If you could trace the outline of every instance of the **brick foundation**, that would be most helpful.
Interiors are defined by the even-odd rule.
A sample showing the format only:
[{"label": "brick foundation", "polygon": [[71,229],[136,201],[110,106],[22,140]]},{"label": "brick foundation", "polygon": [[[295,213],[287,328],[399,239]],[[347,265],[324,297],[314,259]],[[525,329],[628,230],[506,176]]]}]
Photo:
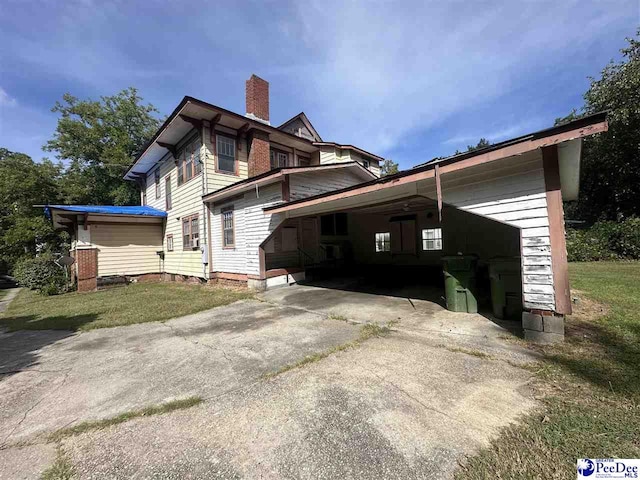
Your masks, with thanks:
[{"label": "brick foundation", "polygon": [[77,249],[74,254],[77,264],[77,282],[79,292],[83,292],[92,291],[97,289],[97,276],[98,272],[97,261],[97,249]]},{"label": "brick foundation", "polygon": [[523,312],[522,317],[522,323],[525,339],[537,343],[555,343],[564,341],[564,315],[555,314],[554,312],[536,310],[529,312]]}]

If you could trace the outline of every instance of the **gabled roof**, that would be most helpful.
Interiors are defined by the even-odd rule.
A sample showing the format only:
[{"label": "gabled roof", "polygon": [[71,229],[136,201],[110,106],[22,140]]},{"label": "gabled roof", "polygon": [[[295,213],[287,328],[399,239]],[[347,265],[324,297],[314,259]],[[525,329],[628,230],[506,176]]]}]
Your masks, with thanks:
[{"label": "gabled roof", "polygon": [[284,130],[286,126],[290,125],[292,123],[297,120],[301,121],[309,131],[314,138],[315,141],[320,142],[322,141],[322,139],[309,120],[305,113],[302,112],[288,120],[281,125],[277,127],[280,130]]}]

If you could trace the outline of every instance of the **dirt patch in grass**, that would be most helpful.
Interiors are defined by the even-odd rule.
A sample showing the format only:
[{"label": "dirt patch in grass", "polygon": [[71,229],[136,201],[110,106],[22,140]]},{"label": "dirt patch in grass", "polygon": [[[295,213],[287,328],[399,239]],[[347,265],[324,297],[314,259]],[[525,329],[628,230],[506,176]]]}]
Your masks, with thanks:
[{"label": "dirt patch in grass", "polygon": [[21,290],[5,312],[0,315],[0,324],[11,330],[40,330],[47,329],[81,331],[156,321],[161,321],[209,309],[252,297],[249,291],[204,285],[187,285],[168,283],[141,283],[89,293],[75,293],[46,297],[25,289]]},{"label": "dirt patch in grass", "polygon": [[54,442],[59,441],[66,437],[80,434],[95,430],[99,430],[137,418],[163,414],[173,411],[188,408],[200,404],[204,401],[201,397],[191,397],[184,399],[176,400],[123,413],[114,417],[96,421],[83,422],[72,427],[69,427],[58,430],[49,435],[48,440]]},{"label": "dirt patch in grass", "polygon": [[286,365],[276,371],[265,374],[262,378],[269,379],[294,369],[300,368],[308,364],[317,362],[336,353],[357,347],[364,342],[374,337],[383,337],[387,335],[391,332],[391,327],[397,322],[390,322],[383,326],[375,324],[366,324],[361,327],[359,336],[356,340],[330,348],[321,352],[306,356],[302,359],[292,364]]},{"label": "dirt patch in grass", "polygon": [[640,458],[640,314],[640,262],[602,262],[595,263],[570,264],[571,283],[579,290],[572,292],[581,299],[567,323],[566,338],[563,344],[530,347],[543,355],[535,370],[534,392],[542,405],[535,413],[523,417],[519,423],[505,428],[490,446],[462,463],[456,475],[457,479],[509,478],[575,479],[577,458]]}]

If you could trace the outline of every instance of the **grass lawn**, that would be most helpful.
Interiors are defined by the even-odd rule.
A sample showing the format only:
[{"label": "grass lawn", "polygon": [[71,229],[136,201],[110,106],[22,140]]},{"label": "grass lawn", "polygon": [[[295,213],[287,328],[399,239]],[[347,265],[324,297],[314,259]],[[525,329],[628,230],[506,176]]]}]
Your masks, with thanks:
[{"label": "grass lawn", "polygon": [[88,330],[164,320],[228,304],[251,296],[249,292],[202,285],[187,285],[171,283],[140,283],[89,293],[70,293],[62,295],[46,297],[25,289],[21,290],[5,312],[0,315],[0,324],[12,330],[28,329],[32,330],[51,329],[76,330]]},{"label": "grass lawn", "polygon": [[539,411],[523,418],[521,423],[506,428],[490,446],[465,462],[457,472],[456,479],[507,478],[576,478],[576,459],[581,458],[640,458],[640,262],[570,263],[570,275],[573,294],[581,300],[574,308],[574,315],[568,319],[566,340],[562,345],[539,347],[531,346],[545,355],[537,371],[535,387],[543,405]]},{"label": "grass lawn", "polygon": [[0,300],[1,300],[8,294],[9,290],[7,289],[0,289]]}]

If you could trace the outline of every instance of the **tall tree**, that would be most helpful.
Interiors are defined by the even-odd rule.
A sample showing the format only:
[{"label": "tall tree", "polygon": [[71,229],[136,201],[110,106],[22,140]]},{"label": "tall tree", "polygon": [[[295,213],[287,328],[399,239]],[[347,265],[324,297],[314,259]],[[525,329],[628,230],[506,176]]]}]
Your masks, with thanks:
[{"label": "tall tree", "polygon": [[33,205],[59,202],[60,197],[59,184],[62,167],[46,159],[39,163],[34,162],[29,156],[0,148],[0,263],[11,265],[21,257],[35,254],[37,243],[50,242],[55,236],[51,224],[44,216],[42,208],[34,208]]},{"label": "tall tree", "polygon": [[62,184],[65,202],[87,204],[114,204],[118,205],[139,204],[139,198],[136,187],[132,182],[126,182],[122,178],[133,157],[153,135],[159,126],[160,122],[156,115],[158,111],[152,104],[144,105],[135,88],[128,88],[113,96],[101,97],[100,101],[81,100],[69,94],[63,96],[62,102],[57,102],[52,111],[60,114],[55,134],[44,147],[45,150],[55,152],[58,159],[69,162]]},{"label": "tall tree", "polygon": [[470,152],[484,148],[488,147],[492,144],[488,140],[483,137],[482,136],[476,145],[468,145],[466,150],[463,152],[456,150],[455,154]]},{"label": "tall tree", "polygon": [[390,159],[384,159],[380,166],[381,176],[392,175],[399,172],[399,167],[398,163]]},{"label": "tall tree", "polygon": [[590,88],[584,95],[585,103],[580,112],[573,111],[566,117],[557,120],[556,123],[562,123],[589,114],[607,110],[609,129],[607,133],[584,139],[583,144],[580,199],[574,204],[567,207],[567,218],[579,218],[592,222],[603,219],[612,220],[620,220],[633,215],[640,216],[640,28],[635,38],[628,38],[628,47],[621,50],[623,57],[620,62],[610,62],[602,71],[600,79],[591,78]]}]

